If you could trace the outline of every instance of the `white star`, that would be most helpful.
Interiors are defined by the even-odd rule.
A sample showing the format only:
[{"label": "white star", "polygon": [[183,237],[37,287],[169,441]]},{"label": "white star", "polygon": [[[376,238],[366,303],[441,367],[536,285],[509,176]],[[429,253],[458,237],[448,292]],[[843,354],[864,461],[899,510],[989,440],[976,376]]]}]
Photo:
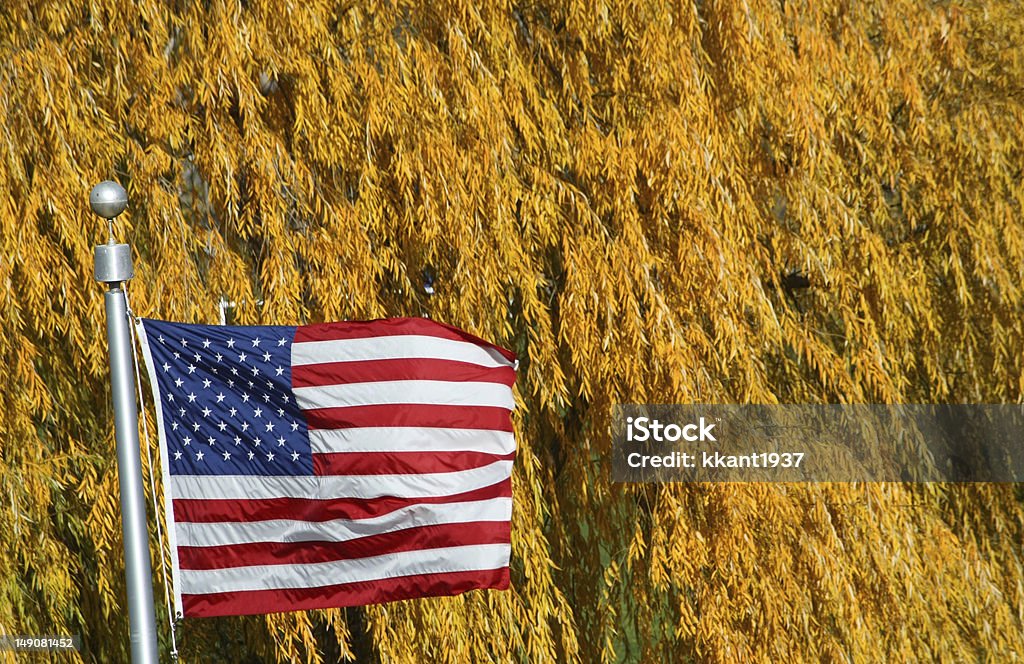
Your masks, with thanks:
[{"label": "white star", "polygon": [[254,458],[255,454],[251,451],[249,452],[248,453],[248,458],[250,461]]},{"label": "white star", "polygon": [[285,444],[286,440],[283,436],[278,438],[278,441],[279,447],[283,447]]},{"label": "white star", "polygon": [[229,339],[227,343],[227,347],[229,348],[233,348],[235,343],[234,339]]},{"label": "white star", "polygon": [[163,368],[164,372],[168,372],[170,368],[170,366],[169,364],[165,362],[163,365]]},{"label": "white star", "polygon": [[182,347],[187,347],[187,340],[183,338],[182,337],[181,342]]},{"label": "white star", "polygon": [[244,363],[247,357],[247,356],[244,352],[239,355],[239,362]]},{"label": "white star", "polygon": [[250,426],[247,422],[243,422],[242,424],[242,428],[243,432],[248,430],[249,426]]},{"label": "white star", "polygon": [[204,379],[203,382],[203,386],[208,389],[211,385],[211,381],[208,379]]},{"label": "white star", "polygon": [[179,411],[179,415],[183,417],[185,415],[186,411],[184,408],[180,408]]},{"label": "white star", "polygon": [[177,387],[181,387],[182,386],[184,381],[183,381],[180,377],[174,380],[175,384]]},{"label": "white star", "polygon": [[220,431],[224,432],[227,426],[223,421],[222,421],[217,425]]},{"label": "white star", "polygon": [[296,422],[292,422],[291,425],[291,430],[296,432],[299,427],[299,424]]},{"label": "white star", "polygon": [[164,337],[161,335],[158,336],[158,340],[160,343],[164,343],[165,341]]},{"label": "white star", "polygon": [[208,340],[210,339],[204,339],[203,344],[204,349],[209,347],[211,344],[212,343]]},{"label": "white star", "polygon": [[254,445],[255,447],[259,447],[261,444],[261,440],[258,438],[254,438]]},{"label": "white star", "polygon": [[217,362],[219,363],[222,361],[223,357],[223,355],[219,353],[216,353],[215,357]]},{"label": "white star", "polygon": [[231,407],[229,413],[230,416],[233,417],[236,415],[237,411],[234,407]]},{"label": "white star", "polygon": [[273,461],[274,457],[275,456],[273,452],[269,452],[267,455],[267,460],[269,461]]},{"label": "white star", "polygon": [[289,401],[289,397],[287,394],[283,394],[282,396],[282,400],[286,403],[290,402]]},{"label": "white star", "polygon": [[238,371],[236,367],[231,367],[230,372],[231,370],[232,375],[238,375]]},{"label": "white star", "polygon": [[234,386],[234,381],[230,379],[229,378],[228,383],[229,388]]},{"label": "white star", "polygon": [[191,442],[191,438],[187,436],[183,439],[183,442],[185,446],[189,446]]},{"label": "white star", "polygon": [[261,417],[262,413],[262,409],[258,407],[257,407],[254,412],[254,417]]},{"label": "white star", "polygon": [[198,363],[201,359],[201,355],[197,353],[195,353],[194,356],[195,359]]},{"label": "white star", "polygon": [[212,437],[208,437],[208,442],[211,446],[215,445],[215,439],[211,436]]},{"label": "white star", "polygon": [[254,386],[254,382],[252,381],[248,381],[248,386],[251,388],[255,387]]},{"label": "white star", "polygon": [[169,393],[166,395],[168,401],[174,401],[174,397],[173,394]]},{"label": "white star", "polygon": [[247,393],[243,393],[242,398],[243,402],[248,402],[248,401],[250,397]]},{"label": "white star", "polygon": [[269,403],[270,397],[270,395],[268,394],[264,394],[263,397],[265,402]]},{"label": "white star", "polygon": [[199,461],[201,461],[202,460],[204,456],[204,452],[200,450],[197,454],[196,456],[196,460]]},{"label": "white star", "polygon": [[273,387],[273,381],[267,381],[267,383],[266,384],[268,389],[272,389]]},{"label": "white star", "polygon": [[193,392],[188,395],[188,399],[190,403],[191,403],[195,402],[196,398],[196,396]]},{"label": "white star", "polygon": [[222,456],[225,461],[230,459],[230,455],[231,456],[229,452],[225,451]]},{"label": "white star", "polygon": [[212,411],[207,407],[204,407],[201,412],[203,413],[204,417],[209,417]]},{"label": "white star", "polygon": [[194,423],[193,426],[193,428],[194,432],[198,432],[200,426],[198,423]]},{"label": "white star", "polygon": [[265,362],[269,362],[271,358],[271,354],[269,352],[265,352],[263,356],[263,358]]},{"label": "white star", "polygon": [[254,377],[255,376],[259,374],[259,370],[255,365],[252,369],[252,373]]},{"label": "white star", "polygon": [[188,372],[189,374],[193,374],[195,372],[196,368],[194,365],[190,364],[188,367]]},{"label": "white star", "polygon": [[180,359],[180,353],[176,352],[174,352],[173,355],[175,359]]},{"label": "white star", "polygon": [[291,455],[293,461],[297,461],[299,457],[300,456],[298,452],[293,452]]},{"label": "white star", "polygon": [[225,395],[222,393],[218,393],[216,400],[217,403],[221,403],[225,398]]},{"label": "white star", "polygon": [[180,451],[175,451],[174,455],[174,459],[176,460],[180,460],[182,456],[182,452]]},{"label": "white star", "polygon": [[177,421],[173,421],[172,424],[172,430],[177,430],[179,426],[179,424]]},{"label": "white star", "polygon": [[284,413],[284,410],[279,408],[277,411],[277,413],[279,417],[283,417]]},{"label": "white star", "polygon": [[286,344],[287,343],[287,339],[284,337],[282,337],[278,342],[278,346],[282,346]]},{"label": "white star", "polygon": [[268,422],[266,425],[265,430],[269,432],[273,430],[274,426],[273,422]]},{"label": "white star", "polygon": [[253,347],[258,347],[260,343],[260,341],[259,337],[257,337],[253,339],[252,342]]},{"label": "white star", "polygon": [[237,436],[234,438],[234,442],[236,446],[240,445],[241,441],[241,438]]}]

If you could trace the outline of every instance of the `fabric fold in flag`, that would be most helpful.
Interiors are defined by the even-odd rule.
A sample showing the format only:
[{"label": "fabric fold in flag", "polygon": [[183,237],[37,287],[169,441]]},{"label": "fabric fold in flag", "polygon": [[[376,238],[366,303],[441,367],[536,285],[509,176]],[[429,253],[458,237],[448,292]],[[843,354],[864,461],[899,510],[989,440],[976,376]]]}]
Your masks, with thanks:
[{"label": "fabric fold in flag", "polygon": [[516,448],[511,420],[516,361],[513,353],[458,329],[429,320],[408,318],[298,326],[206,326],[141,319],[139,329],[157,413],[176,611],[187,617],[255,614],[359,605],[509,587],[511,478]]}]

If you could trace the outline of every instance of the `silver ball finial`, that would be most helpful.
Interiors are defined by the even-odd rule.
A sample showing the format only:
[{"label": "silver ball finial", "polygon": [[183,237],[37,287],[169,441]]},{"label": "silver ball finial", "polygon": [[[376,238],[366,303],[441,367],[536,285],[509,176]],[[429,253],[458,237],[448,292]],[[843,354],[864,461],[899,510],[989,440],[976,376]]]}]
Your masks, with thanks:
[{"label": "silver ball finial", "polygon": [[94,213],[108,220],[112,220],[122,213],[127,206],[127,197],[125,189],[118,183],[107,180],[96,185],[92,188],[89,198],[91,207]]}]

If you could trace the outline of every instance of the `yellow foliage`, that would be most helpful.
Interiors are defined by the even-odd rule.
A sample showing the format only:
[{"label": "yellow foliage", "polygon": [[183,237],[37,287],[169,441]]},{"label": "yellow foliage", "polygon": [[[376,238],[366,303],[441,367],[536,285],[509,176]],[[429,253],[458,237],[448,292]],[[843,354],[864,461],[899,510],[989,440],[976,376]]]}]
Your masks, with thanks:
[{"label": "yellow foliage", "polygon": [[512,590],[355,609],[187,622],[179,630],[184,661],[332,661],[344,656],[396,661],[1015,661],[1024,653],[1024,498],[1011,486],[790,485],[626,486],[609,483],[609,411],[615,402],[1021,402],[1024,388],[1024,149],[1024,17],[1015,1],[577,0],[520,4],[442,0],[374,4],[254,0],[8,0],[0,10],[0,469],[0,632],[82,633],[84,661],[124,661],[127,630],[101,291],[92,279],[92,244],[106,240],[106,227],[85,204],[90,185],[115,175],[128,188],[131,204],[116,230],[136,251],[132,303],[138,315],[214,323],[221,295],[237,302],[235,322],[277,324],[427,314],[517,350],[519,357]]}]

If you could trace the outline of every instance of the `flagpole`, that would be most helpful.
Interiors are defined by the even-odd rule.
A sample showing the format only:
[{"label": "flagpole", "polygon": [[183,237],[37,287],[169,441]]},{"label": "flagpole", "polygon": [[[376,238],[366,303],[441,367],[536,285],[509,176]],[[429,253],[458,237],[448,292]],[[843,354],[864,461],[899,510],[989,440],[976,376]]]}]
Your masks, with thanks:
[{"label": "flagpole", "polygon": [[94,246],[94,275],[96,280],[106,285],[105,301],[119,484],[126,573],[132,663],[137,664],[158,664],[156,629],[152,587],[151,566],[141,466],[137,406],[133,382],[133,364],[126,298],[122,285],[134,276],[130,247],[126,244],[115,244],[112,221],[128,206],[126,192],[118,183],[105,181],[94,187],[89,195],[92,211],[107,220],[110,232],[108,244]]}]

